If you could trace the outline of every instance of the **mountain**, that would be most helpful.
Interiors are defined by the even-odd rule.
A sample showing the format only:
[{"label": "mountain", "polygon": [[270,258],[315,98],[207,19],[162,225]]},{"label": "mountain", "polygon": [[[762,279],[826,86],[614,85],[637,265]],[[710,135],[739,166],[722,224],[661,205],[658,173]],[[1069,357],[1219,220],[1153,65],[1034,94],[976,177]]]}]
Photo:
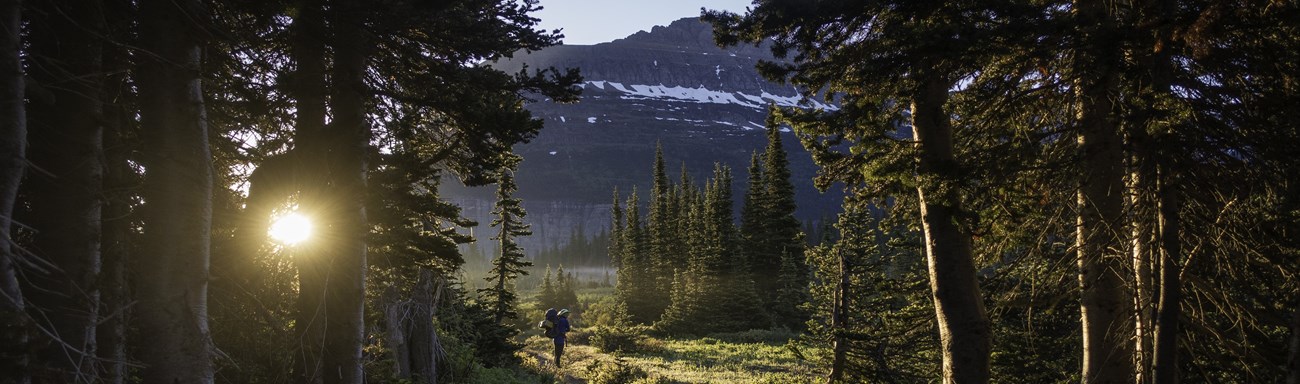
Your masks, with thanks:
[{"label": "mountain", "polygon": [[[536,117],[545,120],[545,127],[533,141],[514,148],[525,159],[516,175],[521,196],[536,234],[523,245],[532,253],[568,240],[571,233],[581,226],[586,234],[596,234],[608,227],[611,192],[617,187],[624,200],[635,187],[645,202],[650,187],[651,169],[656,143],[662,143],[670,179],[676,182],[683,163],[699,187],[712,171],[714,162],[732,166],[737,200],[743,195],[750,156],[766,147],[764,124],[768,104],[796,106],[801,98],[794,87],[765,81],[754,68],[760,60],[774,60],[766,47],[743,46],[721,49],[713,43],[711,26],[695,18],[686,18],[611,42],[592,45],[563,45],[532,52],[521,52],[492,65],[510,74],[527,68],[580,68],[585,79],[580,102],[562,105],[541,99],[526,106]],[[799,208],[796,215],[806,221],[833,220],[839,208],[839,193],[820,194],[811,184],[817,168],[787,128],[782,138],[789,155]],[[443,192],[449,199],[462,205],[469,217],[488,223],[492,188],[449,187]],[[831,109],[836,107],[812,101],[802,107]]]}]

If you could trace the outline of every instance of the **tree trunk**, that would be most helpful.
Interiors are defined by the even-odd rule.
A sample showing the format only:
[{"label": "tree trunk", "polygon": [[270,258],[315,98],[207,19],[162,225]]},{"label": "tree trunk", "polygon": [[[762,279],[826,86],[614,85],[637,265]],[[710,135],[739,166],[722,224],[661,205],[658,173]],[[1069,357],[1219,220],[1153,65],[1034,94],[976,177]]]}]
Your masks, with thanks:
[{"label": "tree trunk", "polygon": [[25,304],[15,270],[16,250],[12,244],[12,218],[20,184],[26,164],[26,120],[24,104],[25,89],[22,65],[19,54],[20,46],[21,5],[19,0],[2,0],[0,4],[0,50],[0,345],[7,346],[0,350],[0,377],[5,377],[4,381],[21,384],[29,381],[27,346],[27,317],[24,312]]},{"label": "tree trunk", "polygon": [[1121,232],[1123,220],[1123,155],[1121,138],[1112,116],[1113,104],[1112,97],[1117,82],[1115,65],[1118,53],[1105,5],[1095,0],[1076,0],[1074,9],[1079,25],[1079,45],[1075,51],[1074,72],[1078,112],[1080,177],[1077,198],[1077,245],[1081,299],[1083,350],[1082,376],[1085,383],[1131,383],[1134,379],[1132,355],[1133,331],[1131,294],[1126,291],[1124,273],[1127,269]]},{"label": "tree trunk", "polygon": [[1159,303],[1155,327],[1155,339],[1153,353],[1153,382],[1159,384],[1178,383],[1177,340],[1179,332],[1179,319],[1181,315],[1181,284],[1179,280],[1181,252],[1180,229],[1181,224],[1180,209],[1181,205],[1178,188],[1171,167],[1163,167],[1158,171],[1159,215],[1160,272]]},{"label": "tree trunk", "polygon": [[406,332],[405,319],[407,319],[410,305],[400,298],[400,294],[396,285],[390,285],[381,296],[384,307],[384,314],[387,346],[391,354],[394,363],[395,379],[411,380],[411,371],[409,353],[409,342]]},{"label": "tree trunk", "polygon": [[834,298],[835,302],[832,310],[831,323],[831,333],[833,337],[833,358],[830,372],[828,376],[828,383],[833,383],[841,381],[843,377],[848,344],[844,335],[848,326],[847,322],[849,275],[849,270],[844,252],[837,252],[839,280],[837,284]]},{"label": "tree trunk", "polygon": [[[299,5],[298,15],[293,21],[291,55],[297,67],[292,78],[290,92],[295,100],[296,118],[294,145],[294,175],[299,184],[295,189],[300,191],[299,208],[315,221],[319,229],[325,229],[321,213],[315,211],[317,206],[323,206],[320,195],[329,190],[325,180],[326,170],[316,168],[329,158],[324,142],[326,106],[326,92],[323,0],[304,0]],[[323,343],[326,337],[327,324],[323,313],[325,293],[323,289],[325,278],[323,269],[327,262],[317,249],[327,249],[319,235],[290,251],[299,273],[298,313],[295,324],[295,331],[302,342],[295,356],[293,377],[297,384],[323,383]]]},{"label": "tree trunk", "polygon": [[[1149,152],[1150,144],[1144,122],[1133,125],[1128,136],[1128,145],[1133,151],[1128,183],[1129,197],[1132,256],[1133,276],[1133,300],[1134,320],[1133,361],[1135,372],[1135,382],[1142,383],[1149,382],[1151,377],[1154,317],[1158,295],[1155,290],[1153,265],[1158,247],[1155,247],[1155,222],[1158,216],[1155,194],[1155,168],[1152,163],[1153,155]],[[1146,121],[1139,117],[1137,121]]]},{"label": "tree trunk", "polygon": [[25,221],[34,231],[30,252],[49,263],[48,268],[34,268],[26,274],[28,309],[42,328],[48,329],[51,340],[43,340],[35,349],[35,357],[44,363],[32,374],[35,381],[66,382],[94,382],[97,374],[95,350],[99,295],[97,280],[101,265],[100,255],[103,163],[101,86],[103,77],[102,62],[103,5],[95,0],[72,2],[42,0],[31,3],[29,15],[31,75],[36,90],[28,100],[29,145],[27,156],[36,172],[30,172],[24,184],[31,214]]},{"label": "tree trunk", "polygon": [[361,358],[365,327],[364,312],[367,250],[365,240],[368,230],[364,202],[367,166],[365,159],[370,141],[370,131],[366,116],[366,100],[369,95],[364,79],[367,60],[363,24],[364,4],[359,0],[342,0],[333,4],[331,21],[335,58],[332,72],[331,109],[333,119],[328,128],[330,141],[336,144],[328,162],[331,186],[329,190],[332,212],[327,216],[326,231],[337,242],[331,246],[331,271],[327,289],[330,304],[326,307],[330,325],[339,331],[326,339],[325,359],[327,370],[326,383],[361,383],[364,375]]},{"label": "tree trunk", "polygon": [[138,355],[144,366],[140,377],[147,383],[200,383],[213,381],[212,353],[207,313],[207,292],[209,273],[213,175],[200,77],[202,26],[193,24],[204,20],[206,11],[198,0],[144,0],[139,3],[141,47],[146,52],[137,56],[144,165],[147,173],[143,191],[145,205],[143,249],[136,264],[137,305],[139,330],[142,334]]},{"label": "tree trunk", "polygon": [[1288,361],[1287,368],[1289,375],[1287,380],[1287,384],[1300,384],[1300,294],[1298,294],[1293,303],[1295,307],[1291,325],[1290,353],[1290,357]]},{"label": "tree trunk", "polygon": [[944,105],[947,101],[950,82],[925,78],[914,96],[912,104],[912,127],[917,150],[918,193],[924,237],[924,246],[928,262],[930,283],[940,333],[943,359],[943,382],[948,383],[985,383],[989,381],[991,340],[990,327],[976,276],[970,235],[959,226],[962,207],[956,186],[959,169],[954,153],[953,132]]},{"label": "tree trunk", "polygon": [[[364,206],[366,164],[364,159],[369,141],[369,131],[365,116],[365,99],[368,95],[363,79],[366,57],[360,18],[354,18],[362,10],[350,4],[332,4],[330,12],[332,31],[325,33],[324,12],[320,1],[310,1],[300,9],[299,19],[295,21],[295,60],[298,65],[295,96],[299,103],[298,132],[295,142],[300,152],[297,174],[304,183],[300,188],[302,209],[313,219],[317,233],[297,255],[300,276],[299,331],[306,343],[299,355],[297,380],[303,383],[360,383],[362,379],[361,352],[364,334],[363,316],[366,261],[365,237],[367,229]],[[330,89],[332,120],[328,127],[324,123],[325,68],[322,64],[326,51],[321,39],[330,35],[335,54]]]},{"label": "tree trunk", "polygon": [[[101,360],[101,378],[105,383],[122,384],[127,381],[127,331],[129,322],[129,303],[132,299],[128,287],[128,270],[130,251],[130,234],[133,223],[132,207],[133,193],[138,187],[133,170],[128,162],[129,155],[133,149],[126,134],[134,123],[134,112],[128,103],[130,92],[126,74],[130,64],[124,52],[117,49],[105,49],[104,63],[108,77],[103,98],[104,108],[105,177],[104,182],[103,239],[101,244],[102,266],[99,283],[101,291],[101,320],[97,331],[99,356]],[[123,1],[109,2],[110,35],[119,37],[128,36],[129,22],[133,17],[125,10],[130,6]]]},{"label": "tree trunk", "polygon": [[438,355],[439,347],[433,323],[433,314],[442,285],[441,281],[435,282],[433,270],[421,269],[419,279],[411,301],[408,333],[408,365],[411,371],[412,378],[418,383],[437,383],[436,359]]}]

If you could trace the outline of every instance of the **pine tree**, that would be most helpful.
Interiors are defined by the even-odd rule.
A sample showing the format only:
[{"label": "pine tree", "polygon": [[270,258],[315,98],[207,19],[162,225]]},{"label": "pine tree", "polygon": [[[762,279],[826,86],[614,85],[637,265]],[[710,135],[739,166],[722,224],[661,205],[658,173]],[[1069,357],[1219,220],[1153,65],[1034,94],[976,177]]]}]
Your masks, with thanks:
[{"label": "pine tree", "polygon": [[479,290],[482,299],[496,322],[503,323],[507,320],[517,319],[518,315],[515,309],[516,299],[513,281],[519,277],[528,274],[526,268],[532,266],[516,239],[519,237],[531,235],[528,224],[522,222],[526,214],[519,199],[512,196],[517,189],[510,169],[500,171],[498,179],[497,201],[492,212],[496,216],[490,226],[498,228],[497,233],[492,239],[498,241],[499,254],[492,262],[493,267],[489,272],[489,276],[484,279],[492,285]]},{"label": "pine tree", "polygon": [[[896,248],[890,244],[913,234],[885,230],[869,205],[851,195],[845,199],[845,212],[841,213],[836,228],[842,237],[809,250],[809,258],[815,277],[811,292],[813,297],[808,308],[812,315],[808,328],[813,340],[827,343],[826,354],[830,363],[829,382],[861,382],[924,381],[936,374],[939,367],[930,356],[937,352],[938,346],[934,337],[927,288],[922,284],[924,271],[914,250]],[[865,355],[861,351],[875,351]]]},{"label": "pine tree", "polygon": [[621,263],[618,270],[618,280],[615,291],[617,300],[625,306],[632,321],[643,324],[649,324],[656,320],[659,314],[655,312],[653,292],[654,284],[652,272],[653,267],[647,253],[648,245],[644,227],[641,222],[638,193],[634,188],[625,206],[626,224],[623,233]]},{"label": "pine tree", "polygon": [[804,258],[805,243],[799,221],[794,215],[796,207],[793,185],[790,180],[789,162],[782,144],[779,127],[773,124],[768,127],[768,146],[763,154],[760,180],[762,189],[756,197],[758,214],[762,219],[760,225],[764,248],[771,252],[761,266],[774,274],[760,277],[760,281],[768,282],[763,291],[768,293],[767,301],[775,317],[776,324],[792,329],[801,329],[807,318],[796,308],[807,300],[808,271]]},{"label": "pine tree", "polygon": [[683,258],[676,254],[674,244],[679,243],[675,237],[676,218],[672,214],[672,205],[676,202],[671,199],[672,186],[667,178],[664,161],[662,144],[657,144],[652,171],[652,185],[647,222],[647,239],[649,246],[647,254],[650,259],[650,277],[653,281],[653,287],[650,292],[651,304],[650,312],[654,318],[659,318],[669,302],[673,270],[684,264]]},{"label": "pine tree", "polygon": [[575,284],[576,284],[574,275],[570,272],[566,273],[562,265],[557,268],[557,282],[555,291],[554,308],[572,308],[577,306],[578,302]]},{"label": "pine tree", "polygon": [[733,222],[730,169],[716,164],[713,178],[706,183],[705,197],[694,202],[690,217],[691,227],[691,257],[686,267],[674,275],[672,302],[657,327],[670,332],[696,334],[715,332],[731,332],[763,327],[767,321],[746,266],[738,249],[738,236]]},{"label": "pine tree", "polygon": [[541,312],[547,309],[556,307],[557,288],[553,281],[552,271],[550,265],[547,265],[545,274],[541,283],[538,296],[536,298],[538,305],[537,309]]},{"label": "pine tree", "polygon": [[622,257],[625,247],[624,230],[626,225],[617,187],[613,192],[613,201],[611,205],[611,219],[609,235],[609,246],[607,250],[608,259],[612,267],[619,268],[622,264]]},{"label": "pine tree", "polygon": [[[723,45],[772,41],[773,53],[780,59],[791,58],[792,63],[761,63],[759,69],[767,78],[794,83],[806,95],[824,95],[841,100],[845,108],[832,111],[778,107],[769,117],[768,129],[776,129],[777,122],[793,125],[824,171],[815,184],[824,189],[836,178],[856,186],[864,177],[887,173],[894,181],[881,185],[893,188],[909,178],[920,203],[932,275],[931,286],[943,342],[944,381],[988,382],[991,345],[990,329],[976,277],[969,230],[958,225],[965,213],[958,187],[962,174],[955,150],[950,113],[945,110],[949,92],[963,73],[967,73],[979,51],[982,28],[1004,25],[986,19],[1007,16],[1006,10],[982,8],[999,4],[972,3],[861,2],[818,1],[799,3],[763,2],[742,16],[726,12],[706,12],[704,19],[715,26],[715,40]],[[914,148],[905,148],[889,140],[892,128],[905,107],[909,109]],[[789,242],[774,249],[792,253],[803,248],[783,236],[776,241]],[[768,196],[769,209],[785,206],[782,196]],[[770,150],[764,162],[780,163],[784,155]],[[781,191],[784,181],[765,180],[769,191]],[[838,151],[847,138],[854,147],[846,154]],[[880,189],[883,195],[904,193],[904,188]],[[782,175],[766,166],[765,175]],[[799,231],[796,220],[789,232]],[[906,156],[914,156],[911,163],[904,161]]]}]

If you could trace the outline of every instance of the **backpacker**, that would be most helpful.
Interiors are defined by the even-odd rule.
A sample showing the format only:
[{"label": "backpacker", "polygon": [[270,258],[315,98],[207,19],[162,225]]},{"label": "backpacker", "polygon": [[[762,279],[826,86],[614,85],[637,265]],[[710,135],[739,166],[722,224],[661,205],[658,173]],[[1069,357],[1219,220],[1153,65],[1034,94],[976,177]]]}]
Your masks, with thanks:
[{"label": "backpacker", "polygon": [[545,312],[545,319],[539,322],[538,326],[544,330],[544,335],[549,338],[556,338],[555,323],[555,319],[557,315],[557,309],[551,308]]}]

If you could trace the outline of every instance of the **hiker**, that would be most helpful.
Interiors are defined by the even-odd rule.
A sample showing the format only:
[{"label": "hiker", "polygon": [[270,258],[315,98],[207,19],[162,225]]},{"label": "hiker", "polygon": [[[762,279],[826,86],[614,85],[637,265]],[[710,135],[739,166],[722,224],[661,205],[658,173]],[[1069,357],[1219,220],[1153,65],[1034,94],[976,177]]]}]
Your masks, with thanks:
[{"label": "hiker", "polygon": [[567,309],[560,309],[555,319],[554,334],[555,334],[554,341],[555,348],[554,352],[555,360],[555,364],[557,368],[561,366],[561,358],[565,344],[567,331],[570,331],[570,325],[568,319],[570,311]]}]

